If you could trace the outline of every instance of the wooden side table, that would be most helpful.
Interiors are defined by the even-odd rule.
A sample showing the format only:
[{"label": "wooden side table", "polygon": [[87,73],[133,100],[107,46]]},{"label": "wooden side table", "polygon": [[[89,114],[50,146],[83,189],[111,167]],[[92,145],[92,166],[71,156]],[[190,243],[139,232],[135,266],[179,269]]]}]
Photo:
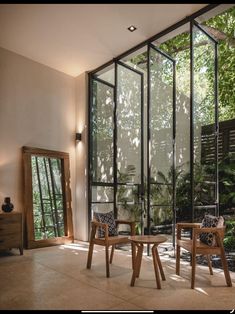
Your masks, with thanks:
[{"label": "wooden side table", "polygon": [[22,217],[22,213],[18,212],[16,212],[2,213],[4,212],[0,213],[0,250],[4,250],[14,248],[19,248],[20,254],[21,255],[23,255],[23,238]]},{"label": "wooden side table", "polygon": [[155,272],[155,276],[158,290],[159,289],[161,289],[161,285],[159,273],[159,269],[161,274],[162,280],[166,280],[158,252],[157,248],[159,244],[164,242],[168,239],[164,236],[159,235],[155,236],[148,235],[145,235],[141,236],[131,236],[130,239],[132,243],[133,243],[135,247],[134,251],[136,251],[136,247],[137,249],[137,254],[135,258],[134,259],[134,265],[132,277],[130,286],[134,286],[135,282],[135,279],[139,277],[140,270],[143,252],[144,248],[144,244],[153,244],[152,249],[153,263]]}]

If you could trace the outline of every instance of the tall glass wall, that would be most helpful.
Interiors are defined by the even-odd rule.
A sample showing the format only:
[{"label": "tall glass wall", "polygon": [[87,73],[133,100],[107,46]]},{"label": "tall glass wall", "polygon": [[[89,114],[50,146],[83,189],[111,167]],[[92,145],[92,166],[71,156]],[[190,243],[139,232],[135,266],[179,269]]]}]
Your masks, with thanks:
[{"label": "tall glass wall", "polygon": [[140,196],[140,188],[143,182],[143,139],[142,135],[143,123],[143,74],[124,63],[118,63],[116,69],[117,73],[116,92],[116,123],[117,135],[116,140],[117,154],[116,158],[117,166],[117,202],[118,218],[135,219],[138,225],[140,230],[142,226],[142,222]]},{"label": "tall glass wall", "polygon": [[107,212],[114,209],[114,165],[113,140],[114,136],[113,132],[114,124],[113,118],[114,98],[114,87],[108,83],[97,78],[92,81],[92,90],[91,123],[90,145],[91,155],[91,162],[90,167],[92,176],[91,177],[91,207],[92,211],[99,211],[101,208],[103,212]]},{"label": "tall glass wall", "polygon": [[217,99],[216,97],[217,93],[216,74],[217,68],[216,47],[217,43],[213,38],[206,33],[202,26],[192,24],[192,65],[193,69],[192,74],[193,85],[192,96],[192,132],[193,138],[192,142],[193,150],[193,162],[192,167],[193,179],[193,192],[192,190],[194,210],[193,215],[193,220],[197,221],[201,221],[205,212],[213,214],[217,214],[218,197],[217,188],[217,112]]},{"label": "tall glass wall", "polygon": [[90,97],[90,164],[89,173],[90,191],[89,202],[91,211],[114,211],[116,218],[133,219],[137,222],[137,232],[150,234],[164,233],[171,234],[177,221],[201,221],[205,213],[218,214],[218,157],[217,68],[217,42],[206,28],[194,21],[188,22],[182,25],[138,50],[118,59],[106,68],[90,75],[91,84]]},{"label": "tall glass wall", "polygon": [[158,48],[151,46],[149,49],[149,86],[150,90],[149,99],[149,171],[150,222],[152,233],[162,232],[166,231],[171,232],[174,219],[173,220],[174,212],[173,208],[174,198],[174,159],[175,155],[174,146],[174,122],[175,102],[174,79],[174,61],[168,56],[162,53]]}]

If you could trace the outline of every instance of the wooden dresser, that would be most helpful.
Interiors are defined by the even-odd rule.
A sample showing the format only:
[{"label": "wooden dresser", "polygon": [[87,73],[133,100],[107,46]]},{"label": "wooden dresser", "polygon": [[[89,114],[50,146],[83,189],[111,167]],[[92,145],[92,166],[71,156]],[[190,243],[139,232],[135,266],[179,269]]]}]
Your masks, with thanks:
[{"label": "wooden dresser", "polygon": [[20,254],[23,255],[23,236],[22,217],[22,213],[17,212],[13,212],[7,213],[1,212],[0,215],[0,250],[4,250],[14,248],[19,248]]}]

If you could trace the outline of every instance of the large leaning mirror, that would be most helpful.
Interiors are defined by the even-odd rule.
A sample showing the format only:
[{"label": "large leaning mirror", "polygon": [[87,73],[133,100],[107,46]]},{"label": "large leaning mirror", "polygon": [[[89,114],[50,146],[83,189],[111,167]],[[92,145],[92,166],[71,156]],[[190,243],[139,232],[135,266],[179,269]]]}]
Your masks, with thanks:
[{"label": "large leaning mirror", "polygon": [[73,233],[70,184],[69,155],[68,153],[61,152],[29,147],[23,147],[24,186],[24,201],[26,241],[26,247],[30,249],[35,248],[59,244],[65,244],[73,241]]}]

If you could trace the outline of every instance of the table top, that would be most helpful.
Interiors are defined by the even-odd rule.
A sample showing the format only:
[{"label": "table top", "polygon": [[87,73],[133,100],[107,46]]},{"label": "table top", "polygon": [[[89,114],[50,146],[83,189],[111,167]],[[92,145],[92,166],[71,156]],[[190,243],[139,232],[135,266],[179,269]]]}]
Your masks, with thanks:
[{"label": "table top", "polygon": [[130,240],[136,243],[151,244],[159,244],[167,241],[167,237],[160,235],[152,236],[154,235],[138,235],[136,236],[129,236]]}]

